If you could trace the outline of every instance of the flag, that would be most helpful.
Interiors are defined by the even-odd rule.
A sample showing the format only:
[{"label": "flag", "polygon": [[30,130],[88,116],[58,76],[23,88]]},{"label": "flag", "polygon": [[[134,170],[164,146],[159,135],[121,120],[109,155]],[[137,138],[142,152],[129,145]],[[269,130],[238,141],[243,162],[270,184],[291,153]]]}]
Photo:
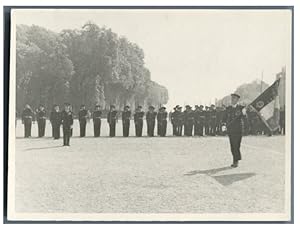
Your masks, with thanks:
[{"label": "flag", "polygon": [[278,88],[279,86],[280,78],[279,78],[268,88],[253,101],[249,106],[251,110],[256,112],[261,119],[270,131],[274,131],[278,129],[280,127],[279,124],[279,111],[280,107],[279,102]]}]

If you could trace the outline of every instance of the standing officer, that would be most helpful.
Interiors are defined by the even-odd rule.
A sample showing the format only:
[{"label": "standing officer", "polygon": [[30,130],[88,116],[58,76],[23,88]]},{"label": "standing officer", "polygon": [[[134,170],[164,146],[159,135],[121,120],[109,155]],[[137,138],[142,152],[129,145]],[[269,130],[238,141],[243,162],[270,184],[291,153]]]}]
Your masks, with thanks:
[{"label": "standing officer", "polygon": [[184,121],[185,119],[184,126],[184,132],[186,136],[192,136],[193,132],[194,120],[194,111],[193,111],[191,106],[187,105],[186,108],[185,112],[185,116]]},{"label": "standing officer", "polygon": [[85,137],[86,133],[86,122],[87,124],[88,113],[85,107],[85,105],[81,105],[80,110],[78,114],[78,118],[80,126],[80,137]]},{"label": "standing officer", "polygon": [[194,116],[194,134],[195,136],[199,136],[200,134],[200,126],[199,128],[200,124],[200,113],[199,115],[200,107],[197,105],[195,105]]},{"label": "standing officer", "polygon": [[162,137],[166,136],[167,122],[168,113],[166,111],[166,107],[161,107],[159,110],[158,115],[157,113],[158,129],[158,135]]},{"label": "standing officer", "polygon": [[240,96],[237,94],[233,93],[232,95],[231,93],[231,106],[226,107],[226,112],[223,121],[226,124],[228,136],[229,136],[231,150],[233,158],[233,163],[230,167],[238,167],[238,161],[241,160],[241,154],[240,149],[241,141],[242,139],[244,118],[246,117],[246,109],[242,106],[238,104],[238,103]]},{"label": "standing officer", "polygon": [[43,105],[40,105],[38,110],[37,111],[37,115],[38,131],[38,137],[44,137],[45,135],[46,118],[46,113],[45,109]]},{"label": "standing officer", "polygon": [[129,135],[130,124],[131,114],[130,108],[128,105],[124,107],[124,111],[122,112],[122,116],[123,132],[123,137],[128,137]]},{"label": "standing officer", "polygon": [[215,105],[211,105],[210,110],[210,134],[211,136],[215,136],[216,135],[217,119],[217,112],[215,108]]},{"label": "standing officer", "polygon": [[107,121],[109,125],[110,130],[109,132],[109,136],[111,137],[115,137],[115,130],[117,118],[117,111],[115,110],[115,106],[113,105],[110,106],[110,111],[108,113],[107,117]]},{"label": "standing officer", "polygon": [[176,114],[177,119],[174,121],[177,122],[177,127],[176,132],[177,136],[182,136],[182,130],[184,123],[184,113],[182,111],[182,107],[180,106],[178,106],[177,111],[177,116]]},{"label": "standing officer", "polygon": [[210,134],[210,111],[208,106],[205,106],[205,114],[204,112],[205,116],[205,134],[206,136]]},{"label": "standing officer", "polygon": [[72,130],[73,122],[73,113],[71,112],[70,105],[69,103],[65,103],[64,110],[61,117],[62,118],[63,134],[63,146],[70,146],[71,128]]},{"label": "standing officer", "polygon": [[158,113],[153,110],[156,109],[152,106],[149,106],[149,110],[146,114],[147,130],[147,134],[149,137],[153,137],[154,135],[155,121],[157,114]]},{"label": "standing officer", "polygon": [[100,136],[101,124],[101,119],[102,111],[99,109],[101,109],[100,105],[96,105],[95,107],[95,111],[93,112],[93,116],[94,132],[94,137],[98,137]]},{"label": "standing officer", "polygon": [[61,118],[61,114],[59,110],[59,106],[58,105],[54,105],[54,110],[51,112],[50,117],[50,121],[52,126],[52,130],[54,139],[59,139],[60,137],[60,132]]},{"label": "standing officer", "polygon": [[135,125],[136,135],[137,137],[141,137],[142,136],[143,122],[144,112],[142,110],[142,106],[138,106],[136,111],[134,115],[134,119]]},{"label": "standing officer", "polygon": [[27,104],[26,104],[24,109],[22,113],[22,122],[24,125],[24,137],[26,138],[31,137],[31,129],[34,116],[34,113],[30,106]]},{"label": "standing officer", "polygon": [[203,136],[203,131],[205,120],[205,112],[203,110],[203,105],[202,105],[198,106],[198,107],[195,112],[195,128],[194,135],[201,136]]},{"label": "standing officer", "polygon": [[178,127],[177,129],[178,125],[178,109],[179,105],[177,105],[172,109],[174,110],[171,114],[171,122],[173,129],[173,136],[177,136],[178,134],[177,135]]}]

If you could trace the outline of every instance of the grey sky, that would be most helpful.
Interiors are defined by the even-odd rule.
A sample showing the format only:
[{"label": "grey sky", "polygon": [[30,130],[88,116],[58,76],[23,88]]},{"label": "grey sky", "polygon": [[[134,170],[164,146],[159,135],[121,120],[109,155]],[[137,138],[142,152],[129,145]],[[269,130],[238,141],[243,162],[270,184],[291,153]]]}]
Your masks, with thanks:
[{"label": "grey sky", "polygon": [[264,80],[270,84],[274,81],[276,73],[280,71],[282,66],[286,65],[288,74],[290,73],[291,27],[291,16],[289,10],[239,10],[115,10],[42,10],[26,11],[22,10],[15,14],[17,24],[36,24],[58,32],[63,29],[80,28],[86,21],[92,21],[100,26],[104,25],[120,35],[126,36],[129,40],[136,43],[144,50],[146,66],[150,69],[152,79],[168,87],[170,100],[168,105],[188,103],[192,105],[201,103],[206,104],[213,103],[216,98],[220,98],[228,94],[241,84],[260,78],[263,70]]}]

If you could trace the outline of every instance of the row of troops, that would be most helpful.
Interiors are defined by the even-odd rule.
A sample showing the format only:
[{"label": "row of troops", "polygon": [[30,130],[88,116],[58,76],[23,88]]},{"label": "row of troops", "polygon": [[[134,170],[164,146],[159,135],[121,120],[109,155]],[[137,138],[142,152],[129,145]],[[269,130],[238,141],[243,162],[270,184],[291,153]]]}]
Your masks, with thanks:
[{"label": "row of troops", "polygon": [[[211,135],[215,135],[218,129],[218,118],[216,109],[212,106],[204,111],[202,106],[196,106],[194,111],[188,104],[182,113],[182,107],[177,105],[170,117],[173,128],[173,134],[176,136],[181,136],[183,127],[185,136],[192,136],[194,128],[194,134],[200,136],[206,133]],[[238,163],[241,158],[240,147],[244,125],[244,121],[246,117],[246,108],[237,103],[240,97],[238,94],[232,94],[232,105],[227,107],[221,119],[222,123],[221,130],[226,131],[229,137],[231,150],[233,157],[233,162],[232,167],[237,167]],[[70,146],[70,138],[72,134],[74,118],[70,103],[65,103],[63,111],[60,111],[59,106],[55,105],[53,110],[50,114],[50,121],[52,125],[52,132],[54,139],[60,138],[60,128],[62,125],[63,135],[63,146]],[[157,113],[152,105],[149,109],[146,114],[147,132],[147,136],[154,136],[155,124],[157,120],[157,134],[160,136],[166,136],[168,114],[165,107],[161,107]],[[25,137],[31,137],[31,127],[35,114],[28,104],[26,105],[21,117],[25,128]],[[142,106],[138,106],[133,116],[135,125],[136,136],[141,138],[142,134],[145,113],[142,109]],[[36,119],[38,123],[38,133],[39,137],[45,136],[46,116],[45,107],[41,104],[36,112]],[[109,136],[114,137],[116,133],[116,123],[118,119],[118,112],[112,104],[107,115],[107,120],[110,129]],[[122,112],[123,136],[128,138],[131,116],[131,111],[129,106],[125,106]],[[84,105],[82,105],[78,114],[78,118],[80,125],[80,138],[85,136],[87,120],[89,115]],[[100,132],[102,112],[98,104],[93,112],[94,134],[95,138],[100,136]]]}]

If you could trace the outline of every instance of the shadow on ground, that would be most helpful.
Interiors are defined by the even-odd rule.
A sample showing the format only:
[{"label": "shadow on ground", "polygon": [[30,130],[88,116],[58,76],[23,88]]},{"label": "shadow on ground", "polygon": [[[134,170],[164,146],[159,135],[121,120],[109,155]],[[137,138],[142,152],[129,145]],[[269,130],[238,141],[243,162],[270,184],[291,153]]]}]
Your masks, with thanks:
[{"label": "shadow on ground", "polygon": [[199,174],[212,175],[217,173],[220,172],[228,170],[233,169],[232,167],[228,166],[229,167],[224,167],[212,169],[206,170],[197,170],[191,171],[183,175],[187,176],[191,176]]},{"label": "shadow on ground", "polygon": [[47,149],[51,149],[65,147],[61,145],[59,146],[48,146],[44,147],[32,148],[25,149],[25,151],[38,150]]},{"label": "shadow on ground", "polygon": [[215,180],[224,186],[227,186],[232,184],[238,181],[244,180],[254,176],[257,174],[253,173],[239,173],[237,174],[233,174],[217,176],[212,176]]}]

